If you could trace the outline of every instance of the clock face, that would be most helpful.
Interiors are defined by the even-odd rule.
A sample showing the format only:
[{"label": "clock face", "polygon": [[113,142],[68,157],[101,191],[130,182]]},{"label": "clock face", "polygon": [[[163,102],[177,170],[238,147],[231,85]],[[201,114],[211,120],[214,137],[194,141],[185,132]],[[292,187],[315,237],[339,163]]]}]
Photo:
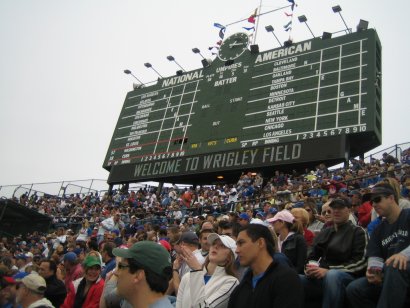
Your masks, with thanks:
[{"label": "clock face", "polygon": [[237,58],[242,55],[247,48],[249,43],[249,38],[247,34],[245,33],[237,33],[232,35],[225,39],[220,48],[218,55],[219,59],[223,61],[233,60]]}]

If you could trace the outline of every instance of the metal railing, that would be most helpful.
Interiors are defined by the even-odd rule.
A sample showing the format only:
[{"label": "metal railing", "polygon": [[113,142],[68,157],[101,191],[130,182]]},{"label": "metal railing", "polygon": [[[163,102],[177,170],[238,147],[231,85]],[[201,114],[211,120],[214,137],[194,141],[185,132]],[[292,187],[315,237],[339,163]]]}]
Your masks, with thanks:
[{"label": "metal railing", "polygon": [[[0,186],[0,197],[13,198],[18,198],[25,193],[29,198],[35,194],[40,197],[46,195],[53,196],[59,198],[72,194],[80,194],[87,195],[91,193],[102,195],[109,190],[109,186],[105,180],[101,179],[88,179],[84,180],[77,180],[54,182],[32,183],[28,184],[8,185],[4,185]],[[395,157],[400,161],[404,151],[410,148],[410,142],[407,143],[397,144],[371,154],[365,157],[365,162],[369,162],[373,159],[382,160],[382,153],[387,153]],[[130,184],[130,190],[137,190],[145,186],[146,182],[142,183],[136,183]]]}]

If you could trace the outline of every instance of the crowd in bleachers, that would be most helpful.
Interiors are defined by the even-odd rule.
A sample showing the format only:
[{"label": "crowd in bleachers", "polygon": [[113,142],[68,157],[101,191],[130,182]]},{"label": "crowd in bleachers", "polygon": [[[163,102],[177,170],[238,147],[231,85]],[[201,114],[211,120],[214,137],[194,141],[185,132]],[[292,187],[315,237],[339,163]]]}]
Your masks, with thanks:
[{"label": "crowd in bleachers", "polygon": [[[346,307],[352,295],[351,305],[355,307],[354,290],[348,290],[348,283],[361,277],[367,277],[368,257],[374,258],[366,254],[369,236],[378,235],[386,216],[371,205],[390,194],[397,197],[397,207],[407,213],[410,206],[410,165],[406,155],[401,162],[386,153],[381,160],[373,160],[369,163],[353,159],[348,168],[330,170],[323,164],[302,173],[274,171],[269,178],[258,173],[244,172],[236,183],[181,188],[176,185],[159,189],[147,186],[135,191],[123,187],[106,194],[91,193],[87,195],[73,194],[62,198],[22,194],[18,201],[21,205],[53,218],[53,230],[46,234],[35,233],[2,238],[0,245],[0,307],[31,307],[32,302],[40,301],[44,307],[136,307],[134,294],[124,289],[120,282],[125,276],[123,272],[127,267],[132,274],[133,261],[156,277],[158,269],[138,257],[141,249],[154,252],[157,247],[144,246],[146,241],[158,242],[171,258],[170,269],[167,278],[166,288],[152,288],[152,277],[147,279],[149,288],[164,297],[160,302],[179,307],[238,307],[245,304],[242,298],[247,292],[246,280],[250,279],[250,290],[260,290],[262,299],[266,288],[281,288],[262,282],[263,275],[275,277],[280,271],[295,294],[278,296],[275,303],[283,307]],[[245,249],[247,238],[253,243],[258,236],[264,240],[264,246]],[[247,307],[265,306],[266,301],[254,298],[251,291]],[[34,292],[32,298],[17,288],[22,285]],[[257,264],[266,264],[265,270],[258,277]],[[261,249],[257,254],[247,256],[252,249]],[[125,248],[136,253],[125,257]],[[326,287],[326,282],[342,291],[335,292],[335,288]],[[158,265],[165,265],[166,261],[158,259]],[[406,244],[410,236],[402,234]],[[282,267],[291,269],[298,281],[287,270]],[[410,231],[409,219],[406,232]],[[267,239],[264,229],[269,230]],[[286,304],[289,296],[293,301]],[[274,269],[273,263],[281,265]]]}]

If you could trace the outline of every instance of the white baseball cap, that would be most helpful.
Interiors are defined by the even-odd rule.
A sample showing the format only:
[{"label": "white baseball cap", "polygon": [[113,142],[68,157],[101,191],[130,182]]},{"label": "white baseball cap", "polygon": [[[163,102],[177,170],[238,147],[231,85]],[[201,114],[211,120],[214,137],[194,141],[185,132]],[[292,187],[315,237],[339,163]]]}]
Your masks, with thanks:
[{"label": "white baseball cap", "polygon": [[236,249],[236,241],[227,235],[219,235],[215,233],[212,233],[208,235],[207,240],[210,245],[212,245],[213,244],[215,240],[220,239],[223,245],[231,250],[233,254],[235,259],[237,258]]}]

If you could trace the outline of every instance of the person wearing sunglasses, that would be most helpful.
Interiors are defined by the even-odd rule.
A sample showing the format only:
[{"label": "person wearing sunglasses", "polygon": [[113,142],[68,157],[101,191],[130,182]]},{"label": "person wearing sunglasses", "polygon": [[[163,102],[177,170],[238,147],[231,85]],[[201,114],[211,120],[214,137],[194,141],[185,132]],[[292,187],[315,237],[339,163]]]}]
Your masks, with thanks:
[{"label": "person wearing sunglasses", "polygon": [[393,186],[385,182],[382,182],[375,185],[371,192],[371,202],[375,210],[383,219],[380,224],[373,232],[370,239],[367,251],[368,261],[366,276],[353,281],[347,288],[347,296],[352,306],[361,308],[372,307],[403,307],[409,302],[410,298],[409,290],[410,284],[410,209],[401,209],[399,205],[399,196]]},{"label": "person wearing sunglasses", "polygon": [[149,307],[174,308],[167,296],[164,295],[168,287],[172,274],[171,259],[169,254],[163,246],[157,243],[150,241],[139,241],[129,248],[115,248],[112,253],[121,259],[117,264],[117,269],[114,274],[117,278],[117,292],[118,296],[124,299],[133,307]]}]

